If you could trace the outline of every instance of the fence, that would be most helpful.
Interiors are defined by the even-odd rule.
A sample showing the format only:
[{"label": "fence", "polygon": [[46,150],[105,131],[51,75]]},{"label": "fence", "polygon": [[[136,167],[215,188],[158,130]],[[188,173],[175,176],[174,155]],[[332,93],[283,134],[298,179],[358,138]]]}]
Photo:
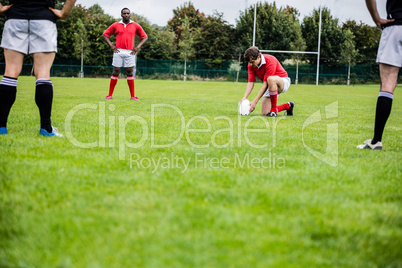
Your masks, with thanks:
[{"label": "fence", "polygon": [[[225,61],[219,64],[212,64],[206,61],[186,61],[186,80],[191,80],[208,81],[212,80],[217,81],[233,81],[246,82],[248,77],[247,64],[234,61]],[[136,77],[142,79],[181,80],[184,78],[184,61],[176,60],[145,60],[139,59],[137,63],[136,72]],[[350,80],[352,84],[379,83],[379,68],[377,64],[371,64],[369,65],[359,65],[351,66],[351,73]],[[348,65],[343,65],[330,66],[323,64],[320,67],[320,84],[347,84],[347,79]],[[51,76],[56,77],[80,77],[81,65],[65,64],[60,64],[60,62],[53,64],[51,71]],[[299,64],[298,69],[298,83],[303,84],[315,84],[316,78],[316,65],[312,64]],[[83,66],[84,77],[101,78],[109,78],[112,72],[112,66]],[[296,65],[292,64],[283,64],[293,84],[296,77]],[[33,75],[33,68],[32,64],[24,64],[21,75]],[[0,63],[0,72],[4,74],[4,63]],[[402,75],[402,71],[399,72],[399,79]],[[124,75],[124,69],[121,74]]]}]

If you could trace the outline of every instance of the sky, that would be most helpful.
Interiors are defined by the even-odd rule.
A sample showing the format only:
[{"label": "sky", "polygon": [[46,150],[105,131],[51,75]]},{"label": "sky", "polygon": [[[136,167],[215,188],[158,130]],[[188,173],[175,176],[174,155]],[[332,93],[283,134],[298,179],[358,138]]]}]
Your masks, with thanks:
[{"label": "sky", "polygon": [[[77,4],[81,5],[88,8],[95,4],[99,4],[107,14],[111,15],[116,18],[120,18],[120,12],[123,7],[128,7],[131,11],[148,19],[153,24],[161,26],[166,26],[169,19],[173,18],[173,10],[185,4],[189,0],[77,0]],[[373,26],[375,26],[365,4],[365,0],[275,0],[277,7],[283,7],[289,5],[298,9],[300,13],[300,19],[311,14],[314,8],[318,8],[321,5],[329,8],[333,17],[338,18],[341,23],[349,19],[364,23]],[[244,11],[248,7],[262,1],[270,3],[274,1],[265,0],[191,0],[194,6],[206,15],[212,15],[215,10],[223,14],[223,18],[232,25],[236,25],[236,21],[239,17],[240,11]],[[386,13],[385,6],[386,0],[377,0],[377,6],[381,17],[386,18]]]}]

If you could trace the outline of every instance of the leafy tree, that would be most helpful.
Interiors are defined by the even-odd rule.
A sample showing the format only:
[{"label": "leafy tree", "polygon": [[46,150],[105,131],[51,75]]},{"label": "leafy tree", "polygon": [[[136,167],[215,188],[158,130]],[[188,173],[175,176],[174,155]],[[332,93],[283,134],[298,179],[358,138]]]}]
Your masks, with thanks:
[{"label": "leafy tree", "polygon": [[358,53],[356,57],[356,63],[361,64],[366,64],[367,62],[372,63],[376,58],[378,48],[381,35],[381,31],[374,26],[370,26],[361,22],[358,24],[353,20],[348,20],[343,24],[342,29],[351,31],[355,37],[356,48],[358,48]]},{"label": "leafy tree", "polygon": [[[166,30],[166,28],[160,27],[156,25],[151,25],[149,21],[145,18],[132,12],[131,17],[135,22],[139,23],[144,30],[148,36],[148,40],[141,48],[139,55],[140,58],[149,59],[168,59],[172,57],[174,51],[173,42],[174,34]],[[139,38],[136,36],[136,43],[139,43]]]},{"label": "leafy tree", "polygon": [[355,42],[354,40],[355,38],[351,30],[347,29],[345,32],[345,40],[343,44],[341,46],[341,58],[342,58],[341,62],[349,64],[348,65],[348,72],[347,85],[351,84],[350,83],[350,70],[351,64],[354,64],[356,59],[355,58],[358,53],[358,51],[355,47]]},{"label": "leafy tree", "polygon": [[[341,49],[341,44],[343,44],[345,40],[345,37],[341,27],[340,27],[338,23],[338,19],[332,17],[328,8],[324,7],[322,10],[321,39],[321,43],[320,60],[324,63],[332,64],[337,63],[337,59],[340,57]],[[318,51],[319,18],[319,9],[314,9],[311,15],[304,18],[301,26],[303,38],[306,41],[307,51]],[[313,57],[308,60],[313,63],[316,63],[316,59],[317,58]]]},{"label": "leafy tree", "polygon": [[95,4],[89,8],[88,9],[90,14],[92,14],[94,16],[100,16],[104,15],[104,10],[102,8],[99,4]]},{"label": "leafy tree", "polygon": [[178,44],[179,50],[179,55],[180,59],[194,59],[195,57],[195,51],[193,47],[194,40],[193,35],[191,31],[189,20],[187,16],[185,16],[182,26],[181,25],[182,30],[181,35],[182,39],[180,40],[179,41],[179,46]]},{"label": "leafy tree", "polygon": [[[297,31],[294,39],[290,44],[290,50],[295,51],[305,51],[306,49],[306,43],[303,38],[301,32],[302,31]],[[296,53],[291,55],[292,59],[296,62],[296,78],[295,82],[297,85],[298,81],[298,71],[299,61],[302,60],[303,54]],[[300,27],[299,23],[298,26]],[[298,22],[293,22],[296,23]]]},{"label": "leafy tree", "polygon": [[[298,13],[297,9],[287,6],[286,8],[277,8],[275,1],[271,4],[266,2],[262,3],[260,1],[257,5],[256,30],[255,45],[261,49],[272,50],[290,50],[290,44],[300,36],[301,29],[298,20],[299,13]],[[250,6],[246,11],[241,13],[236,25],[236,36],[243,51],[252,45],[254,20],[254,6]]]},{"label": "leafy tree", "polygon": [[[74,58],[75,52],[74,39],[75,35],[79,30],[79,26],[77,22],[79,21],[83,22],[87,22],[89,14],[87,9],[80,5],[76,5],[72,10],[70,14],[67,19],[57,21],[58,33],[58,52],[56,56],[55,62],[66,62],[66,60],[71,60],[71,58]],[[76,64],[79,62],[78,61],[72,62]]]},{"label": "leafy tree", "polygon": [[177,8],[173,10],[173,14],[174,14],[172,19],[168,21],[168,26],[175,35],[174,40],[174,44],[177,46],[183,38],[182,36],[183,28],[182,26],[186,16],[187,17],[192,31],[201,27],[202,22],[205,17],[204,13],[200,12],[199,10],[195,8],[191,1]]},{"label": "leafy tree", "polygon": [[89,40],[88,39],[87,31],[85,26],[81,19],[77,19],[77,32],[74,33],[74,50],[75,50],[73,55],[78,59],[80,59],[82,54],[85,57],[88,53],[87,49],[89,48],[90,44]]},{"label": "leafy tree", "polygon": [[[293,30],[291,31],[295,34],[293,34],[292,40],[290,43],[290,50],[293,51],[305,51],[306,49],[306,43],[302,36],[301,28],[300,23],[298,18],[300,14],[298,10],[295,8],[291,7],[287,5],[284,11],[287,14],[289,14],[290,18],[293,23],[292,26]],[[295,53],[291,54],[291,58],[296,62],[296,81],[295,79],[296,85],[298,82],[298,70],[299,62],[302,58],[303,54]]]},{"label": "leafy tree", "polygon": [[[86,21],[84,21],[87,30],[87,34],[89,42],[88,56],[86,57],[85,62],[87,65],[91,65],[106,66],[110,65],[112,61],[113,54],[110,48],[107,44],[103,39],[102,34],[110,25],[117,20],[112,17],[104,13],[103,9],[98,5],[94,5],[88,9],[88,16]],[[110,38],[113,40],[114,37]]]},{"label": "leafy tree", "polygon": [[194,46],[197,53],[197,59],[207,59],[207,68],[212,68],[215,64],[215,67],[220,66],[223,60],[228,60],[232,58],[233,54],[233,40],[235,40],[234,33],[234,28],[225,21],[224,21],[222,13],[215,12],[213,16],[209,16],[204,19],[201,26],[194,39]]}]

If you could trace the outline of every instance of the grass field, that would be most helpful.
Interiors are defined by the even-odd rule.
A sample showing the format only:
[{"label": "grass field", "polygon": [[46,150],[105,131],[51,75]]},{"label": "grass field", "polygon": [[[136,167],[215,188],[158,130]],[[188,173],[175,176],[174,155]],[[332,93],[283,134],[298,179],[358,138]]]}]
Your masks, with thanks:
[{"label": "grass field", "polygon": [[60,138],[39,137],[39,115],[34,100],[34,77],[20,77],[18,84],[17,100],[12,109],[8,124],[9,135],[0,136],[0,267],[311,267],[402,267],[402,172],[401,159],[402,99],[400,87],[396,89],[392,112],[383,136],[384,151],[357,150],[355,146],[372,137],[378,86],[330,86],[294,85],[278,99],[280,103],[293,100],[296,104],[294,117],[281,116],[273,118],[259,116],[260,106],[249,116],[237,116],[237,103],[244,93],[245,84],[218,82],[191,82],[136,80],[136,90],[141,102],[130,101],[126,80],[119,80],[113,100],[104,100],[108,87],[109,79],[52,78],[55,88],[52,121],[66,137]]}]

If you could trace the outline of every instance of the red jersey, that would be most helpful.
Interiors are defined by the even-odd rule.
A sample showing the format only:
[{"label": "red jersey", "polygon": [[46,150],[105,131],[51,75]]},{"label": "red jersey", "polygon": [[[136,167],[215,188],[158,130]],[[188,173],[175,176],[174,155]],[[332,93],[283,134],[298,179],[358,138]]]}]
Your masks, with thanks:
[{"label": "red jersey", "polygon": [[130,20],[130,22],[126,25],[121,21],[113,23],[109,28],[104,31],[103,35],[109,37],[114,34],[116,35],[116,47],[123,49],[132,50],[135,45],[135,35],[138,35],[140,39],[144,39],[148,36],[139,24]]},{"label": "red jersey", "polygon": [[256,76],[263,82],[267,81],[267,77],[271,76],[288,77],[288,74],[279,62],[274,56],[266,54],[261,54],[262,58],[261,59],[261,63],[259,67],[254,67],[253,68],[251,64],[248,64],[248,75],[249,77],[248,82],[255,82],[256,80]]}]

